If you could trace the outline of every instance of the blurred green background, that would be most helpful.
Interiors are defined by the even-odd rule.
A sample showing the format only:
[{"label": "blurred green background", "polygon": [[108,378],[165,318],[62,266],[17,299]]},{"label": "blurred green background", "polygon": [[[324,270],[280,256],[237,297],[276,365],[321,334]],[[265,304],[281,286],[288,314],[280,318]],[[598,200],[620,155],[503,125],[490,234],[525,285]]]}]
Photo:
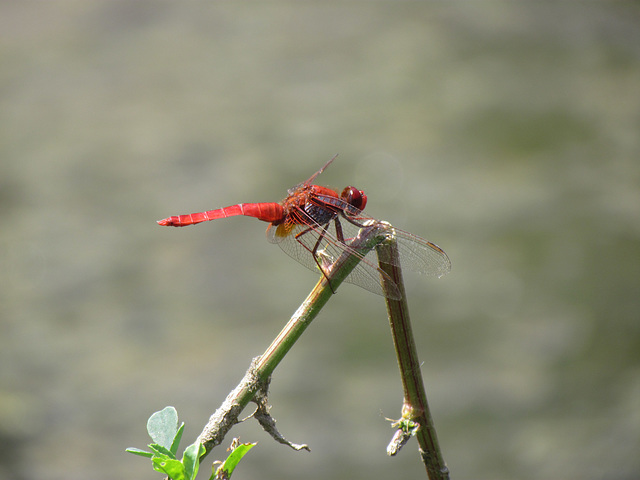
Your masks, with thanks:
[{"label": "blurred green background", "polygon": [[[145,460],[124,453],[125,447],[147,445],[146,420],[152,412],[173,404],[187,425],[184,439],[190,443],[243,374],[251,358],[261,354],[313,286],[317,278],[264,240],[265,224],[245,217],[182,229],[158,228],[155,219],[243,202],[278,201],[337,152],[340,156],[317,182],[341,188],[350,183],[368,192],[367,213],[440,244],[452,258],[453,272],[440,280],[407,273],[405,277],[425,382],[443,452],[454,479],[640,479],[640,5],[636,2],[233,2],[1,2],[0,7],[0,202],[3,218],[0,230],[0,479],[160,478]],[[312,453],[297,453],[274,442],[250,420],[230,433],[259,443],[236,472],[237,479],[425,479],[414,442],[393,459],[384,454],[392,432],[384,418],[400,416],[401,388],[382,298],[345,284],[274,374],[270,401],[281,432],[294,442],[309,443]],[[224,453],[221,447],[208,457],[204,469]]]}]

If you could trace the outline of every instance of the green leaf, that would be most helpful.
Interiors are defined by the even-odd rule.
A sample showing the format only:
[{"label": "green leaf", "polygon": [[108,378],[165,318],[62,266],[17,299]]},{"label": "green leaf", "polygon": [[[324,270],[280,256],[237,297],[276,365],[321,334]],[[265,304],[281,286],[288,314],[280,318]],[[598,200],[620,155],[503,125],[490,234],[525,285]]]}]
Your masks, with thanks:
[{"label": "green leaf", "polygon": [[173,439],[170,449],[171,453],[172,452],[176,457],[179,446],[184,430],[184,422],[179,428]]},{"label": "green leaf", "polygon": [[240,461],[248,451],[256,445],[256,443],[245,443],[240,445],[235,449],[233,451],[225,461],[224,466],[227,471],[230,477]]},{"label": "green leaf", "polygon": [[186,448],[183,457],[182,462],[184,466],[186,479],[189,480],[193,480],[197,474],[199,467],[199,459],[205,452],[205,447],[200,442],[196,442]]},{"label": "green leaf", "polygon": [[169,405],[162,410],[154,413],[149,419],[147,425],[147,431],[155,443],[170,449],[174,439],[178,431],[178,415],[176,409]]},{"label": "green leaf", "polygon": [[145,457],[150,458],[153,456],[153,453],[142,450],[137,448],[132,447],[126,449],[127,452],[136,455]]},{"label": "green leaf", "polygon": [[184,465],[180,461],[172,459],[160,458],[155,458],[155,456],[152,460],[154,470],[167,475],[174,480],[186,480],[185,473]]},{"label": "green leaf", "polygon": [[237,446],[218,469],[212,477],[213,478],[222,478],[226,479],[230,478],[233,472],[240,461],[256,443],[244,443]]},{"label": "green leaf", "polygon": [[148,444],[149,448],[154,452],[154,456],[165,457],[171,459],[176,459],[176,456],[169,450],[165,447],[161,445],[157,444]]}]

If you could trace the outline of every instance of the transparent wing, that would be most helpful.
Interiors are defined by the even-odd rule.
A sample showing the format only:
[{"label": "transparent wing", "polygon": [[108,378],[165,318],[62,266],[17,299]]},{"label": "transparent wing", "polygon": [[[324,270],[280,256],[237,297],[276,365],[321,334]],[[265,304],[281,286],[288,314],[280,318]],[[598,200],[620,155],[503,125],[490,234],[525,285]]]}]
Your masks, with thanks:
[{"label": "transparent wing", "polygon": [[[271,225],[267,231],[268,240],[278,244],[284,252],[309,269],[316,272],[329,267],[346,251],[358,255],[355,251],[350,249],[349,244],[358,234],[362,226],[371,224],[375,220],[355,210],[345,203],[345,208],[326,224],[320,225],[309,218],[307,224],[294,224],[289,229],[283,224],[276,226]],[[441,276],[449,272],[451,268],[450,259],[440,247],[417,236],[389,226],[389,234],[395,236],[398,245],[400,266],[423,274]],[[374,249],[366,255],[344,281],[360,286],[367,290],[380,295],[398,299],[400,295],[398,288],[385,292],[382,285],[382,278],[388,276],[377,267],[378,259]],[[335,206],[336,199],[331,199]],[[389,263],[394,263],[386,258]]]},{"label": "transparent wing", "polygon": [[[321,267],[326,275],[330,266],[346,251],[362,258],[357,252],[349,247],[349,243],[358,233],[360,229],[350,224],[345,230],[345,220],[337,217],[344,234],[345,242],[339,240],[334,219],[324,225],[315,224],[311,225],[296,224],[287,230],[283,224],[276,226],[270,225],[267,231],[267,236],[270,242],[278,244],[282,250],[301,264],[314,272],[320,273]],[[401,295],[396,287],[393,291],[384,292],[382,278],[387,275],[375,265],[376,260],[374,252],[372,256],[368,255],[360,261],[344,281],[361,287],[376,294],[398,299]],[[317,253],[315,259],[313,252]]]},{"label": "transparent wing", "polygon": [[404,231],[393,228],[393,233],[397,240],[401,267],[427,275],[433,275],[440,277],[448,273],[451,269],[451,263],[446,253],[437,245],[422,238]]},{"label": "transparent wing", "polygon": [[[451,263],[446,253],[435,244],[415,235],[395,228],[389,225],[389,234],[395,236],[398,246],[400,267],[428,275],[433,275],[440,277],[448,273],[451,269]],[[355,209],[342,199],[331,198],[319,194],[318,199],[331,204],[341,209],[342,224],[345,230],[353,229],[353,224],[364,225],[379,221],[362,213],[362,211]],[[378,263],[375,252],[370,252],[366,258],[374,258],[374,264]]]}]

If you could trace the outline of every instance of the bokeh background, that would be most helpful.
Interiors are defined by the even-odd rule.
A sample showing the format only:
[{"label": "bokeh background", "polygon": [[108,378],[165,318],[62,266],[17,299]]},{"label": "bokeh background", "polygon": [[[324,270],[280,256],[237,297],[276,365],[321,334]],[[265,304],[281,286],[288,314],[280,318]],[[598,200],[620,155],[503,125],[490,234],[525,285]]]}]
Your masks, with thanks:
[{"label": "bokeh background", "polygon": [[[338,160],[317,180],[340,189],[350,183],[368,192],[368,213],[440,244],[452,258],[453,272],[441,279],[404,274],[425,382],[443,452],[454,479],[638,479],[640,473],[640,7],[638,2],[181,2],[110,1],[0,3],[0,362],[0,479],[159,478],[147,460],[124,453],[126,446],[145,447],[147,416],[172,404],[186,423],[185,444],[192,441],[244,372],[251,358],[262,353],[317,280],[264,238],[265,223],[240,217],[183,229],[159,228],[155,219],[243,202],[278,200],[338,152]],[[393,459],[384,454],[392,432],[385,418],[400,415],[401,388],[382,298],[345,284],[275,372],[269,398],[281,432],[293,441],[309,443],[312,453],[297,453],[274,442],[250,420],[230,433],[258,444],[236,473],[237,479],[425,479],[414,442]],[[207,459],[203,470],[224,453],[221,447]]]}]

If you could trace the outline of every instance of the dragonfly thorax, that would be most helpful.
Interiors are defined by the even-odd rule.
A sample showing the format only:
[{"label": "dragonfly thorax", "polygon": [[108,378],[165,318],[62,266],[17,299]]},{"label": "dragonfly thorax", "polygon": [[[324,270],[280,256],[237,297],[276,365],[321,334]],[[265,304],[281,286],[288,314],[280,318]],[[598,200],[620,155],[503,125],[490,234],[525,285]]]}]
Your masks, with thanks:
[{"label": "dragonfly thorax", "polygon": [[321,207],[312,203],[306,203],[303,208],[305,213],[316,223],[320,225],[324,225],[333,219],[338,214],[330,209]]}]

